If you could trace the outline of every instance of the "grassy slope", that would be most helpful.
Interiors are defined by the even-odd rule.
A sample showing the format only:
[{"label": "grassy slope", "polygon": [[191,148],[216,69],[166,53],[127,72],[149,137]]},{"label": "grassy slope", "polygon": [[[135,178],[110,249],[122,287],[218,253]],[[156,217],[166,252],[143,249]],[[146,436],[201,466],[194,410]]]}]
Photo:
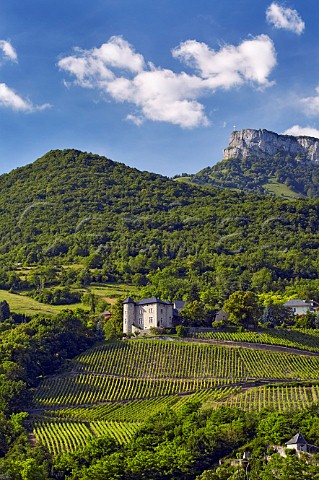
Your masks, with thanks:
[{"label": "grassy slope", "polygon": [[268,183],[264,184],[263,186],[268,192],[277,196],[283,197],[289,199],[295,199],[302,198],[302,195],[299,194],[293,191],[288,187],[285,184],[279,183],[273,178],[269,178],[269,179]]},{"label": "grassy slope", "polygon": [[[50,305],[38,302],[25,294],[14,294],[4,290],[0,290],[0,301],[6,300],[10,306],[10,310],[13,312],[30,316],[37,314],[46,314],[50,315],[59,313],[61,310],[68,309],[74,310],[78,308],[89,310],[89,307],[80,302],[69,305]],[[104,285],[92,285],[89,290],[107,302],[112,305],[116,302],[117,298],[139,293],[137,287],[125,284],[108,284]],[[73,289],[78,291],[80,289]],[[85,292],[82,288],[81,291]]]},{"label": "grassy slope", "polygon": [[60,311],[64,309],[73,309],[80,308],[89,309],[81,303],[77,303],[72,305],[51,305],[43,304],[25,295],[17,294],[13,294],[9,292],[4,290],[0,290],[0,301],[6,300],[9,303],[11,311],[16,313],[23,314],[30,316],[40,313],[45,314],[56,314]]}]

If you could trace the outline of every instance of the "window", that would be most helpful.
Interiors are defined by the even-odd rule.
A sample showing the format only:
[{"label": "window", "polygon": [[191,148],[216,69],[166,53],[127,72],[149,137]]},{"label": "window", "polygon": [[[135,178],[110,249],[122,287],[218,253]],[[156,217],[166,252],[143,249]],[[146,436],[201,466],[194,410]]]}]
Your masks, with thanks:
[{"label": "window", "polygon": [[149,308],[149,313],[153,313],[153,309],[151,308]]},{"label": "window", "polygon": [[139,315],[142,315],[143,313],[143,309],[139,309]]},{"label": "window", "polygon": [[163,313],[163,309],[161,307],[160,312],[162,315]]},{"label": "window", "polygon": [[153,317],[149,317],[149,323],[153,323]]},{"label": "window", "polygon": [[139,324],[142,324],[142,318],[139,318],[138,321]]}]

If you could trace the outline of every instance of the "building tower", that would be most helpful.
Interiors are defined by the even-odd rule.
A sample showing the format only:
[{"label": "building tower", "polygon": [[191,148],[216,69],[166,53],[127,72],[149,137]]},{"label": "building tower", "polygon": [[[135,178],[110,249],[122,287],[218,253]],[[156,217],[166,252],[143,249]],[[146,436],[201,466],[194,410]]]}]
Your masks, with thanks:
[{"label": "building tower", "polygon": [[132,326],[134,322],[135,318],[135,303],[131,297],[127,297],[123,303],[123,330],[124,334],[131,334],[132,332]]}]

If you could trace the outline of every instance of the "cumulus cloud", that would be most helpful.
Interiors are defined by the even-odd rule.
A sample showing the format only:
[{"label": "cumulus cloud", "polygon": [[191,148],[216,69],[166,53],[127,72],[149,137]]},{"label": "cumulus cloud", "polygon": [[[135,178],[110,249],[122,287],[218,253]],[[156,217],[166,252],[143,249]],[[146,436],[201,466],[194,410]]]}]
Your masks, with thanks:
[{"label": "cumulus cloud", "polygon": [[[39,105],[41,106],[34,105],[28,100],[24,99],[17,93],[11,88],[4,83],[0,83],[0,107],[5,107],[10,108],[17,111],[31,112],[44,109],[50,107],[50,104]],[[14,48],[10,42],[4,40],[0,40],[0,50],[3,53],[4,57],[12,61],[17,62],[18,57],[16,52]]]},{"label": "cumulus cloud", "polygon": [[304,110],[304,111],[307,115],[314,116],[319,114],[319,85],[318,85],[315,90],[316,91],[316,95],[309,97],[305,97],[300,99],[300,102]]},{"label": "cumulus cloud", "polygon": [[8,87],[5,83],[0,83],[0,106],[10,108],[17,111],[32,112],[37,110],[41,110],[49,107],[50,105],[46,104],[39,106],[34,105],[29,101],[24,99],[20,96],[12,89]]},{"label": "cumulus cloud", "polygon": [[75,83],[85,88],[95,88],[119,102],[128,102],[139,108],[139,115],[128,115],[126,119],[140,125],[144,119],[167,122],[186,128],[191,128],[201,125],[208,125],[209,121],[205,114],[204,107],[198,100],[201,96],[211,94],[218,89],[226,89],[248,83],[252,83],[258,87],[270,86],[269,76],[276,63],[276,53],[272,42],[268,36],[262,35],[245,41],[238,46],[225,46],[218,52],[213,51],[205,44],[190,40],[181,44],[171,52],[173,56],[195,70],[195,74],[174,71],[156,66],[151,63],[146,63],[142,55],[135,52],[134,48],[123,38],[114,36],[100,47],[87,50],[75,49],[74,54],[60,59],[58,67],[75,77]]},{"label": "cumulus cloud", "polygon": [[276,55],[273,43],[267,35],[261,35],[257,37],[243,42],[239,46],[227,45],[217,52],[211,49],[204,43],[200,43],[194,40],[188,40],[172,51],[174,57],[178,58],[197,70],[202,78],[205,78],[208,86],[213,89],[222,88],[229,88],[250,81],[262,86],[269,86],[271,83],[268,79],[269,74],[276,64]]},{"label": "cumulus cloud", "polygon": [[312,137],[319,138],[319,130],[315,128],[311,127],[302,127],[298,125],[294,125],[288,129],[283,132],[283,134],[287,135],[300,136],[308,136]]},{"label": "cumulus cloud", "polygon": [[303,32],[305,28],[305,24],[296,10],[288,8],[285,8],[274,2],[267,8],[266,14],[266,18],[268,22],[278,29],[283,29],[291,31],[299,35]]},{"label": "cumulus cloud", "polygon": [[18,58],[15,50],[10,42],[4,40],[0,40],[0,50],[2,50],[4,56],[12,61],[14,61],[16,62]]}]

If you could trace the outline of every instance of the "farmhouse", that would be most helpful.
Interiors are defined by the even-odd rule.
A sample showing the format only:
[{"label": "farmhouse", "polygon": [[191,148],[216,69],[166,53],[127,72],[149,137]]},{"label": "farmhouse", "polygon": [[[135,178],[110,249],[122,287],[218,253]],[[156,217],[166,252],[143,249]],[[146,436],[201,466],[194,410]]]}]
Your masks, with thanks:
[{"label": "farmhouse", "polygon": [[293,299],[286,302],[283,306],[287,308],[291,309],[294,315],[305,315],[308,311],[310,312],[314,312],[319,309],[319,304],[317,303],[312,300],[309,301],[297,299]]},{"label": "farmhouse", "polygon": [[286,441],[286,445],[288,449],[293,449],[299,452],[299,451],[306,452],[308,451],[308,442],[305,440],[300,432],[299,432],[291,438],[287,443]]},{"label": "farmhouse", "polygon": [[174,304],[167,301],[163,301],[156,297],[147,298],[136,302],[129,296],[123,303],[123,332],[126,334],[134,333],[136,331],[146,330],[155,327],[169,328],[173,326],[173,321],[178,315],[179,310],[184,306],[185,302],[177,301]]}]

